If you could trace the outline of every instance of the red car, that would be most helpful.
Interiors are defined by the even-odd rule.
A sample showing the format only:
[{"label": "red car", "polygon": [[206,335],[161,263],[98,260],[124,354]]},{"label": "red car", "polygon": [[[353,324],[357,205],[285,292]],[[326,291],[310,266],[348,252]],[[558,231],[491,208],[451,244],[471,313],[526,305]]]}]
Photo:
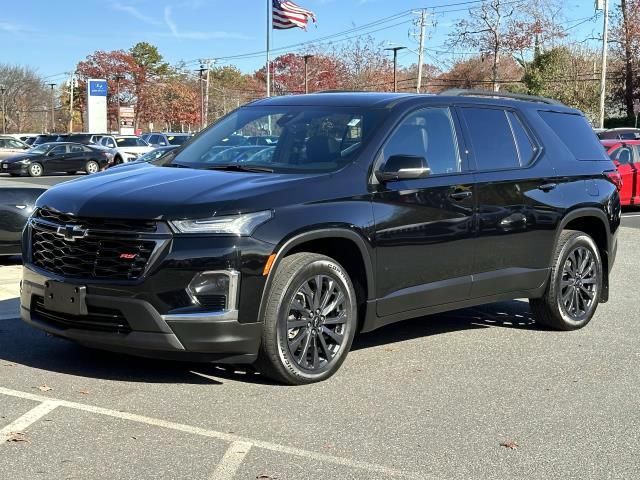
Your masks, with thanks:
[{"label": "red car", "polygon": [[625,206],[634,205],[640,205],[640,140],[602,140],[601,142],[604,146],[611,159],[613,160],[622,179],[622,188],[620,192],[621,201],[621,205]]}]

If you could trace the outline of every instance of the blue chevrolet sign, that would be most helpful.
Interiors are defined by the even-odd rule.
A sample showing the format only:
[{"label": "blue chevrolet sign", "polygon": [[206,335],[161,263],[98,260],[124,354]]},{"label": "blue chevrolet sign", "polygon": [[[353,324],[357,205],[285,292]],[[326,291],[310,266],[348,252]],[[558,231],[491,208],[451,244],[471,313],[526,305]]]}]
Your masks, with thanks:
[{"label": "blue chevrolet sign", "polygon": [[89,96],[107,96],[107,84],[106,80],[89,80]]}]

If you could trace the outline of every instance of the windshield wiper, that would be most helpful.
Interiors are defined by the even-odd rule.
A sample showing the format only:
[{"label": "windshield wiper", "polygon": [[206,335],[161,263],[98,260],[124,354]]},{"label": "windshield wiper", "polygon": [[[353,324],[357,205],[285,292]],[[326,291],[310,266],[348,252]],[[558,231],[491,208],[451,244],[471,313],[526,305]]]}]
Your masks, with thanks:
[{"label": "windshield wiper", "polygon": [[256,166],[237,164],[227,164],[225,165],[215,165],[209,166],[204,169],[209,170],[217,170],[232,171],[255,172],[259,172],[272,173],[275,171],[271,168],[267,167]]}]

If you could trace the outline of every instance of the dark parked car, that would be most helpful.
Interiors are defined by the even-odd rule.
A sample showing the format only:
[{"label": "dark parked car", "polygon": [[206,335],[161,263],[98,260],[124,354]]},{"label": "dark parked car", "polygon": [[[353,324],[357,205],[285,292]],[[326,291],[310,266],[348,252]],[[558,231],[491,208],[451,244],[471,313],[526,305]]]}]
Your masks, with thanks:
[{"label": "dark parked car", "polygon": [[157,132],[153,132],[142,135],[141,138],[150,145],[156,147],[161,147],[173,145],[174,146],[178,146],[182,145],[192,138],[192,135],[188,133],[179,133]]},{"label": "dark parked car", "polygon": [[[336,372],[348,354],[354,336],[408,318],[515,298],[529,298],[537,323],[561,330],[580,329],[590,322],[599,304],[609,299],[609,274],[615,261],[620,220],[619,176],[582,113],[548,99],[494,93],[456,91],[440,96],[375,93],[329,93],[264,99],[240,108],[207,129],[185,147],[154,162],[132,165],[53,187],[42,196],[24,234],[24,267],[21,299],[23,320],[39,329],[94,347],[149,356],[253,364],[268,377],[296,385],[325,379]],[[240,132],[258,132],[270,128],[279,145],[262,162],[218,163],[210,161],[210,150]]]},{"label": "dark parked car", "polygon": [[105,134],[76,133],[72,133],[66,134],[59,135],[55,141],[58,142],[69,142],[78,143],[86,145],[92,145],[97,143]]},{"label": "dark parked car", "polygon": [[55,133],[53,134],[44,134],[38,135],[32,143],[31,145],[33,146],[37,146],[46,143],[56,142],[60,134]]},{"label": "dark parked car", "polygon": [[90,146],[74,143],[56,143],[40,144],[24,153],[15,155],[0,161],[0,172],[7,173],[13,176],[27,175],[37,177],[47,174],[59,172],[65,172],[69,174],[74,174],[79,171],[83,171],[89,174],[96,173],[107,166],[108,160],[108,153],[104,150],[97,149]]},{"label": "dark parked car", "polygon": [[47,186],[28,185],[5,179],[0,182],[0,256],[19,255],[21,251],[21,235],[28,218],[33,211],[35,204],[37,198],[46,190]]}]

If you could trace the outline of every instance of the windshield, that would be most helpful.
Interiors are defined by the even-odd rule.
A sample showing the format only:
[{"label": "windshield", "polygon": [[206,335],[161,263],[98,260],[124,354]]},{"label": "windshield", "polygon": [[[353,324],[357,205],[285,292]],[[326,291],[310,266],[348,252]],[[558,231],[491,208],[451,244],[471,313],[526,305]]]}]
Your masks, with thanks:
[{"label": "windshield", "polygon": [[361,149],[382,116],[379,111],[342,107],[307,107],[248,107],[239,109],[212,126],[195,140],[176,154],[167,157],[167,161],[159,164],[167,166],[175,165],[201,169],[214,168],[224,165],[237,165],[251,167],[265,167],[276,173],[318,173],[335,171],[353,160],[355,153]]},{"label": "windshield", "polygon": [[158,148],[141,156],[136,160],[139,162],[150,162],[159,158],[174,149],[172,148]]},{"label": "windshield", "polygon": [[52,145],[48,143],[44,143],[37,146],[31,149],[30,149],[29,153],[37,154],[41,154],[46,153],[51,146]]},{"label": "windshield", "polygon": [[116,140],[117,147],[144,147],[149,145],[141,139],[136,137],[122,137],[114,139]]},{"label": "windshield", "polygon": [[172,136],[174,135],[169,135],[168,134],[167,139],[170,145],[181,145],[185,143],[191,137],[187,135],[180,135]]}]

